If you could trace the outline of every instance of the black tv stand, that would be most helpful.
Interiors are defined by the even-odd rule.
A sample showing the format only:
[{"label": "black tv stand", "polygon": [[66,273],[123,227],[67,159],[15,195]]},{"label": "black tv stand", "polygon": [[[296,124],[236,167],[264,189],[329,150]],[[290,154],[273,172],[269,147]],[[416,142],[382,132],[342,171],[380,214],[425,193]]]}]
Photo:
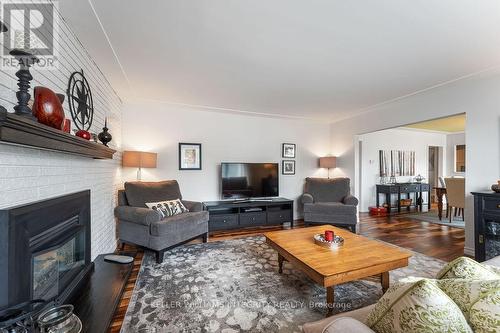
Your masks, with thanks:
[{"label": "black tv stand", "polygon": [[209,212],[209,231],[227,230],[240,228],[273,225],[278,225],[289,222],[293,228],[293,200],[282,198],[251,198],[253,199],[233,200],[227,200],[204,202],[204,209]]}]

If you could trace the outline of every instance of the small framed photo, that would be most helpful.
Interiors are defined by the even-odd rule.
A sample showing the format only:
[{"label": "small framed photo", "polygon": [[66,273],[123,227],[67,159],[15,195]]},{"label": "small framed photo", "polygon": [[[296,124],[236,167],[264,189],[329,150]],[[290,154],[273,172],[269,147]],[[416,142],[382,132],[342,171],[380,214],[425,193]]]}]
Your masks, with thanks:
[{"label": "small framed photo", "polygon": [[179,170],[202,170],[202,148],[200,143],[179,143]]},{"label": "small framed photo", "polygon": [[282,163],[282,174],[285,175],[295,175],[295,160],[283,160]]},{"label": "small framed photo", "polygon": [[296,156],[296,146],[295,144],[287,143],[283,143],[282,146],[282,157],[285,158],[295,158]]}]

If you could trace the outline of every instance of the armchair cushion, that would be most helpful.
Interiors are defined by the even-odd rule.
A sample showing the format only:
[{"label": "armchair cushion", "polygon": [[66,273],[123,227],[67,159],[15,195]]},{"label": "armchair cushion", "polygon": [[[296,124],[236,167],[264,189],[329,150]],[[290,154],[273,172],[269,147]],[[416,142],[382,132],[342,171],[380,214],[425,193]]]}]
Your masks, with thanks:
[{"label": "armchair cushion", "polygon": [[314,199],[312,195],[308,193],[304,193],[302,196],[301,200],[303,204],[305,204],[314,203]]},{"label": "armchair cushion", "polygon": [[208,211],[202,211],[198,212],[188,212],[180,214],[165,218],[163,220],[150,224],[150,231],[151,235],[155,236],[172,235],[180,235],[185,234],[185,230],[190,230],[198,224],[207,225],[209,217]]},{"label": "armchair cushion", "polygon": [[191,212],[198,212],[203,211],[203,204],[200,202],[186,200],[182,200],[182,202],[187,209]]},{"label": "armchair cushion", "polygon": [[349,195],[343,198],[343,203],[347,205],[357,206],[359,202],[357,198],[351,195]]},{"label": "armchair cushion", "polygon": [[304,204],[304,212],[307,213],[319,214],[330,215],[349,215],[356,214],[356,207],[352,205],[346,205],[342,203],[338,202],[319,202],[312,204]]},{"label": "armchair cushion", "polygon": [[137,207],[142,207],[146,208],[146,202],[157,202],[169,200],[182,199],[182,197],[177,180],[166,180],[168,181],[154,182],[126,182],[124,186],[127,201],[130,206]]},{"label": "armchair cushion", "polygon": [[161,215],[156,211],[146,208],[139,207],[121,206],[117,206],[114,211],[116,217],[120,220],[126,221],[148,226],[152,223],[157,222],[161,220]]},{"label": "armchair cushion", "polygon": [[305,192],[313,196],[316,203],[317,202],[342,202],[343,198],[350,194],[350,182],[349,178],[335,178],[331,179],[323,178],[311,178],[307,177],[305,187]]}]

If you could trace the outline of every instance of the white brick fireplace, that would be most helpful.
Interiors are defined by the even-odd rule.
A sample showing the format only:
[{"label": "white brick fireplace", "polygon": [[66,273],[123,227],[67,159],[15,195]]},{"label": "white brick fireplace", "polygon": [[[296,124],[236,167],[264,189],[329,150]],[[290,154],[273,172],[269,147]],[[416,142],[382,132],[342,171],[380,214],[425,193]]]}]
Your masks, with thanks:
[{"label": "white brick fireplace", "polygon": [[[116,190],[121,186],[120,163],[122,154],[118,151],[112,160],[97,160],[60,153],[10,145],[0,143],[0,208],[5,208],[87,189],[91,189],[92,249],[92,259],[101,253],[113,251],[115,247],[115,221],[113,212],[116,202]],[[58,32],[62,38],[56,38],[54,42],[59,43],[59,58],[61,62],[58,70],[46,71],[32,70],[33,80],[31,86],[45,86],[59,93],[66,94],[68,80],[72,72],[83,70],[92,90],[95,110],[93,124],[89,132],[97,133],[101,132],[106,116],[108,120],[108,126],[113,137],[110,147],[119,151],[121,144],[121,132],[122,102],[88,53],[65,21],[61,19]],[[2,71],[0,73],[0,105],[4,106],[9,112],[13,112],[13,107],[16,103],[17,79],[14,71]],[[67,118],[71,118],[66,96],[64,107]],[[72,129],[76,128],[72,123]]]}]

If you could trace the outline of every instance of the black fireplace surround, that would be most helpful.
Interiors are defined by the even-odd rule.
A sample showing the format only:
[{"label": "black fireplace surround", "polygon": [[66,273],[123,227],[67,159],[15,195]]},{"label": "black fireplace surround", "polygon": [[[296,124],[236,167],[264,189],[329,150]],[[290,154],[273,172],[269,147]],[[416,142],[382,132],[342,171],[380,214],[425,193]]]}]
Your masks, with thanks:
[{"label": "black fireplace surround", "polygon": [[93,267],[91,260],[90,231],[90,190],[84,191],[26,205],[0,210],[0,308],[11,306],[33,299],[42,299],[60,304],[69,302],[86,280]]}]

